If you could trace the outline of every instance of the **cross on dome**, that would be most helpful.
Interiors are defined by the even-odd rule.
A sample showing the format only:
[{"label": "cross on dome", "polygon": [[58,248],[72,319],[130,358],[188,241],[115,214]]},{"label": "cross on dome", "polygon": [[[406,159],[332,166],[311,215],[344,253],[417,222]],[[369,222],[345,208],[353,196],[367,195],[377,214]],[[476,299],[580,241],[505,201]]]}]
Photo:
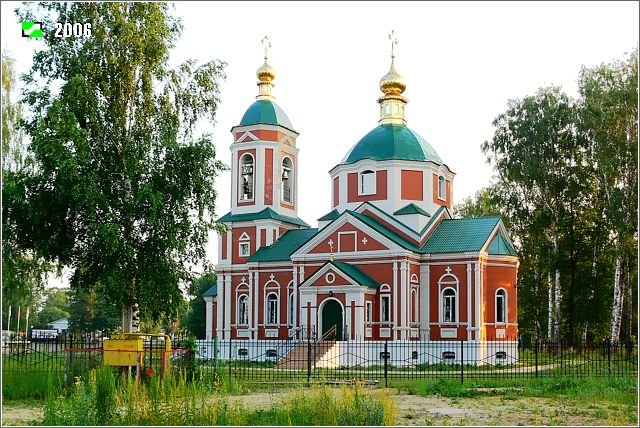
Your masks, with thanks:
[{"label": "cross on dome", "polygon": [[268,51],[271,46],[271,44],[268,38],[268,35],[265,35],[261,42],[264,47],[264,55],[265,63],[267,62],[268,58]]}]

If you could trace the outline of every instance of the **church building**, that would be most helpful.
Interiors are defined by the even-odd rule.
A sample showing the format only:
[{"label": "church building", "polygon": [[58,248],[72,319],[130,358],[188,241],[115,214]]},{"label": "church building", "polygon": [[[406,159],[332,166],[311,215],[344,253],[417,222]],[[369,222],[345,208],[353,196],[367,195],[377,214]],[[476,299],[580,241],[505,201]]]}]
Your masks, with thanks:
[{"label": "church building", "polygon": [[326,184],[332,191],[326,214],[317,219],[317,227],[312,227],[298,216],[298,206],[313,192],[298,187],[298,173],[305,163],[303,139],[298,146],[299,133],[272,94],[276,73],[266,60],[257,71],[258,96],[231,131],[231,210],[219,219],[229,230],[219,237],[219,262],[216,267],[217,284],[206,293],[206,339],[230,340],[277,341],[310,336],[338,341],[441,342],[488,342],[513,341],[518,334],[516,281],[519,262],[507,230],[499,217],[453,218],[451,214],[455,174],[434,148],[406,123],[405,81],[396,70],[392,41],[391,67],[380,81],[378,124],[347,151],[340,163],[330,168]]}]

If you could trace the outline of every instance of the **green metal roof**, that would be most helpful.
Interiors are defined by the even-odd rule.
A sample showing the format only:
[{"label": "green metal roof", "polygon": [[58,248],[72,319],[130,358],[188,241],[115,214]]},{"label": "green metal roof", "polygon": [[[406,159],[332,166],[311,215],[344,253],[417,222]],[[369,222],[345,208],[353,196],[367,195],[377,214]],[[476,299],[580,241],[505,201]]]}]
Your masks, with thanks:
[{"label": "green metal roof", "polygon": [[351,278],[360,285],[378,288],[380,284],[356,266],[347,263],[334,261],[330,261],[329,263],[335,266],[339,270],[344,273]]},{"label": "green metal roof", "polygon": [[273,219],[304,227],[310,227],[308,224],[299,218],[290,217],[279,214],[270,208],[266,208],[261,211],[256,213],[252,213],[234,214],[228,213],[217,220],[220,222],[238,222],[265,219]]},{"label": "green metal roof", "polygon": [[214,285],[208,290],[203,294],[203,297],[207,297],[211,296],[212,297],[216,297],[217,295],[217,285],[218,284]]},{"label": "green metal roof", "polygon": [[507,255],[516,256],[517,254],[514,248],[510,244],[506,238],[499,232],[494,238],[488,248],[488,253],[495,255]]},{"label": "green metal roof", "polygon": [[394,215],[404,215],[417,214],[421,214],[425,216],[430,217],[431,215],[423,209],[413,203],[410,203],[404,207],[394,212]]},{"label": "green metal roof", "polygon": [[404,125],[390,124],[384,124],[375,128],[362,138],[347,154],[341,163],[354,163],[363,159],[384,160],[397,159],[402,160],[431,161],[437,164],[443,164],[442,160],[433,148],[419,135]]},{"label": "green metal roof", "polygon": [[275,125],[281,126],[295,132],[293,127],[286,113],[274,102],[270,100],[257,100],[246,111],[242,118],[239,126],[244,126],[260,124]]},{"label": "green metal roof", "polygon": [[498,217],[480,217],[478,218],[456,219],[448,219],[442,220],[431,234],[423,246],[422,251],[426,253],[452,253],[472,251],[479,251],[486,242],[490,234],[501,219]]},{"label": "green metal roof", "polygon": [[247,262],[289,261],[293,253],[317,234],[318,228],[312,229],[288,230],[274,243],[270,246],[261,248],[252,255]]},{"label": "green metal roof", "polygon": [[332,221],[340,217],[340,213],[336,210],[338,209],[335,209],[333,210],[327,214],[319,218],[318,221]]}]

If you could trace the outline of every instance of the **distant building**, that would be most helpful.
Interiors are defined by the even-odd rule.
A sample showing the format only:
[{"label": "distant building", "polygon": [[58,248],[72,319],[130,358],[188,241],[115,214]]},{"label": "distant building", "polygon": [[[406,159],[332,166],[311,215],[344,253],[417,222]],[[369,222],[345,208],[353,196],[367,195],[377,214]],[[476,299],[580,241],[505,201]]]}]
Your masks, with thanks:
[{"label": "distant building", "polygon": [[51,329],[55,329],[60,333],[64,332],[64,331],[68,330],[69,322],[69,318],[67,317],[65,318],[59,319],[55,321],[48,323],[48,325]]}]

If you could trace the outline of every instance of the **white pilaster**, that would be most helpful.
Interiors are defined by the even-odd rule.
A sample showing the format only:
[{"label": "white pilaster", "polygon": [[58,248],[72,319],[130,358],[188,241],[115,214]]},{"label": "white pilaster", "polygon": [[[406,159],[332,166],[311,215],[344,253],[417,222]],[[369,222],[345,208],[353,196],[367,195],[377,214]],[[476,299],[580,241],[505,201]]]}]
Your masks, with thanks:
[{"label": "white pilaster", "polygon": [[256,294],[253,289],[253,272],[248,270],[248,277],[249,295],[248,299],[249,303],[249,310],[248,317],[249,333],[251,338],[254,339],[254,324],[256,324],[255,319],[254,321],[253,313],[252,309],[255,305],[254,299],[256,298]]},{"label": "white pilaster", "polygon": [[366,307],[365,302],[365,293],[360,293],[357,297],[355,315],[356,319],[355,330],[355,340],[364,340],[365,333],[365,329],[364,325],[365,321],[364,319]]},{"label": "white pilaster", "polygon": [[420,265],[420,307],[419,305],[420,311],[419,317],[420,325],[420,337],[422,341],[429,340],[430,324],[429,313],[430,309],[429,300],[429,265]]},{"label": "white pilaster", "polygon": [[258,327],[259,321],[258,312],[260,295],[259,292],[259,274],[257,271],[253,273],[254,277],[253,286],[255,299],[255,303],[252,308],[254,322],[255,332],[255,338],[258,339]]},{"label": "white pilaster", "polygon": [[216,322],[217,326],[216,330],[216,334],[221,341],[224,337],[223,336],[223,327],[224,329],[223,320],[223,313],[225,310],[226,302],[224,298],[224,275],[217,275],[217,305]]},{"label": "white pilaster", "polygon": [[397,330],[399,326],[398,319],[398,304],[397,306],[398,290],[397,276],[398,266],[398,262],[394,260],[393,265],[393,284],[392,282],[393,290],[392,298],[393,312],[393,318],[392,322],[393,328],[392,327],[393,335],[393,340],[397,340]]},{"label": "white pilaster", "polygon": [[407,277],[408,273],[407,262],[408,261],[404,260],[400,262],[400,286],[401,290],[400,294],[401,302],[400,332],[401,340],[407,340],[407,330],[408,326],[407,317],[407,292],[408,284]]},{"label": "white pilaster", "polygon": [[231,290],[232,286],[232,275],[226,275],[225,278],[224,293],[225,291],[225,300],[226,306],[225,311],[224,338],[227,339],[231,337],[231,310],[234,305],[232,298]]},{"label": "white pilaster", "polygon": [[293,329],[297,328],[298,323],[297,319],[298,315],[298,279],[297,266],[294,265],[292,274],[293,278],[292,288],[293,298],[293,319],[292,321]]},{"label": "white pilaster", "polygon": [[213,336],[213,297],[208,296],[203,298],[205,300],[206,310],[206,330],[205,328],[206,336],[206,340],[211,340]]}]

